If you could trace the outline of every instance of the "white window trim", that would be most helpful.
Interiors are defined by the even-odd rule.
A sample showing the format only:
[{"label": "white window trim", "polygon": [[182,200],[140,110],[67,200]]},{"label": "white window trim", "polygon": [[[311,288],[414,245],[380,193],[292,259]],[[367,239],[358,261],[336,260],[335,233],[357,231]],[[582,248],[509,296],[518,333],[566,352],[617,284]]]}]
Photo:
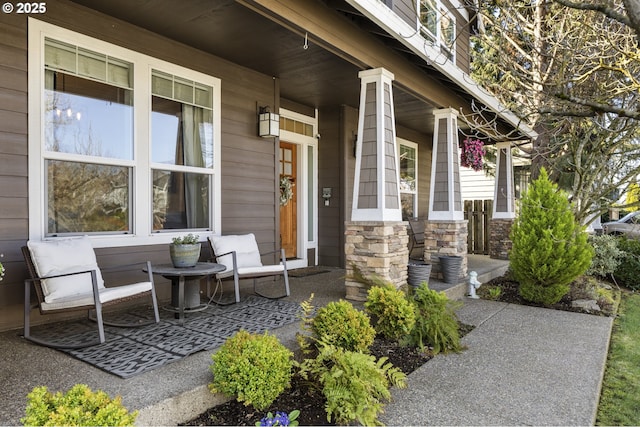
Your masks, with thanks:
[{"label": "white window trim", "polygon": [[[44,104],[44,39],[47,37],[108,54],[133,63],[134,69],[134,165],[132,169],[132,234],[90,235],[94,247],[119,247],[170,243],[172,238],[184,234],[185,230],[173,232],[168,230],[160,233],[152,231],[151,162],[150,138],[151,130],[151,70],[156,69],[198,81],[213,87],[213,118],[214,162],[212,174],[210,218],[211,229],[206,234],[220,232],[221,228],[221,81],[217,78],[173,64],[35,19],[29,18],[28,26],[29,30],[28,41],[29,80],[28,85],[29,119],[29,239],[37,241],[56,239],[52,237],[45,237],[47,216],[44,198],[46,177],[43,160],[44,138],[43,112]],[[170,169],[166,164],[162,169]]]},{"label": "white window trim", "polygon": [[[318,192],[317,188],[318,178],[318,111],[315,109],[315,117],[305,115],[280,107],[279,112],[281,117],[287,118],[311,125],[315,136],[311,137],[297,133],[280,129],[280,140],[299,145],[298,156],[298,175],[297,184],[294,188],[297,193],[298,207],[298,228],[297,245],[298,259],[287,260],[287,268],[302,268],[309,265],[307,257],[308,249],[315,249],[315,258],[312,265],[318,265]],[[311,173],[313,182],[313,191],[311,195],[307,190],[308,184],[308,147],[312,147],[314,154],[314,169]],[[309,230],[309,224],[307,220],[310,213],[313,217],[313,240],[308,240]],[[309,200],[313,200],[313,212],[309,212]]]},{"label": "white window trim", "polygon": [[455,64],[456,59],[457,33],[456,20],[455,15],[441,4],[440,5],[440,11],[444,12],[437,15],[439,20],[438,25],[438,29],[440,37],[442,37],[442,27],[441,29],[442,21],[442,16],[446,14],[449,18],[452,26],[453,36],[451,47],[447,46],[443,41],[440,45],[440,48],[449,53],[450,57],[449,60]]},{"label": "white window trim", "polygon": [[400,193],[413,194],[414,210],[414,217],[419,217],[419,205],[418,201],[419,183],[419,155],[418,144],[414,142],[401,138],[396,137],[396,142],[397,146],[396,150],[398,154],[398,172],[400,172],[400,145],[404,145],[411,148],[415,150],[415,192],[409,192],[400,190]]},{"label": "white window trim", "polygon": [[[417,24],[420,31],[420,35],[426,42],[430,44],[436,49],[441,49],[448,53],[450,57],[445,58],[455,64],[456,56],[457,32],[455,15],[446,7],[442,3],[440,0],[433,0],[436,11],[436,32],[435,34],[424,25],[422,24],[421,19],[422,0],[416,0],[417,20]],[[443,13],[447,15],[453,24],[453,41],[451,49],[442,42],[442,31],[441,26]],[[430,36],[424,36],[425,33]]]}]

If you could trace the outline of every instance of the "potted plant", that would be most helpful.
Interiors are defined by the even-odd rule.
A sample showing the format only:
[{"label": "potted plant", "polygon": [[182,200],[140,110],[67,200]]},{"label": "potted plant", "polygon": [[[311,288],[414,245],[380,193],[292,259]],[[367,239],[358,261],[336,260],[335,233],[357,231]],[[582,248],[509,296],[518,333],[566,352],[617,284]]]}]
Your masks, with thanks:
[{"label": "potted plant", "polygon": [[170,256],[174,267],[181,268],[192,267],[196,265],[200,256],[201,244],[198,239],[200,236],[190,233],[185,236],[173,238],[169,248],[170,248]]}]

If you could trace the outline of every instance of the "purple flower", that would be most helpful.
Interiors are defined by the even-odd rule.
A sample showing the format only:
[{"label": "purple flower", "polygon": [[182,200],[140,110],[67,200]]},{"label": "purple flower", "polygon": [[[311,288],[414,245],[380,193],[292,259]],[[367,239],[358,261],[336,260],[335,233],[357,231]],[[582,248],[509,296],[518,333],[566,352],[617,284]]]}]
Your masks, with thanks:
[{"label": "purple flower", "polygon": [[471,168],[476,171],[482,170],[483,158],[485,154],[485,150],[483,146],[483,142],[477,139],[471,139],[467,138],[462,142],[461,149],[460,160],[462,166]]}]

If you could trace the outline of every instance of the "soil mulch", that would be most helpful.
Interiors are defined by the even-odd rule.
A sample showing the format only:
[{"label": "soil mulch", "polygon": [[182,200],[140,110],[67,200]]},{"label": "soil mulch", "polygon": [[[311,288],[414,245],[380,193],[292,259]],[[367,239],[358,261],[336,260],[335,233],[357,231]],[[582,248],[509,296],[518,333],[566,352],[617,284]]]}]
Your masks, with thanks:
[{"label": "soil mulch", "polygon": [[[252,426],[269,412],[281,411],[288,413],[296,409],[300,410],[300,415],[298,419],[300,425],[337,425],[328,421],[325,409],[325,400],[321,392],[299,377],[295,376],[292,380],[291,388],[286,391],[265,411],[256,411],[251,406],[246,406],[234,399],[224,404],[216,406],[201,414],[197,417],[181,425],[195,426],[212,425],[227,425]],[[430,352],[421,352],[414,348],[401,346],[396,342],[377,337],[371,349],[371,354],[377,357],[387,357],[392,364],[406,374],[412,372],[434,357]],[[523,300],[518,291],[518,283],[506,275],[489,282],[480,287],[478,293],[481,297],[511,303],[527,305],[536,305]],[[571,292],[555,305],[544,307],[566,311],[585,312],[572,306],[572,300],[582,297],[575,292]],[[490,298],[487,291],[494,287],[501,287],[500,297]],[[473,329],[471,325],[460,324],[460,333],[461,337]]]},{"label": "soil mulch", "polygon": [[[226,403],[214,407],[195,418],[181,425],[195,426],[214,425],[225,425],[254,426],[268,411],[273,413],[279,411],[288,413],[296,409],[300,410],[300,415],[298,419],[300,425],[337,425],[327,420],[327,414],[325,410],[325,400],[320,390],[315,389],[297,375],[293,377],[291,387],[278,397],[274,403],[265,411],[256,411],[251,406],[246,406],[234,399]],[[406,374],[413,372],[434,356],[429,352],[421,352],[415,348],[406,346],[401,346],[396,342],[377,337],[371,348],[371,353],[377,359],[384,356],[396,367]],[[471,325],[460,324],[460,336],[464,335],[473,329]]]}]

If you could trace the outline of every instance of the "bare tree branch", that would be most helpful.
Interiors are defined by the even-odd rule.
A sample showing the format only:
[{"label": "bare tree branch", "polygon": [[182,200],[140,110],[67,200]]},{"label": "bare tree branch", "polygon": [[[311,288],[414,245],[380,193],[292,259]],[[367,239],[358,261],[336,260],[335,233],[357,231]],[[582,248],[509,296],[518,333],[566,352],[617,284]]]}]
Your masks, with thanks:
[{"label": "bare tree branch", "polygon": [[[552,0],[557,3],[569,8],[579,10],[588,10],[600,12],[606,16],[634,29],[635,32],[640,35],[640,26],[634,27],[630,19],[626,16],[618,12],[614,9],[603,3],[596,3],[576,2],[568,0]],[[625,7],[627,2],[632,3],[636,2],[632,0],[625,1]]]}]

